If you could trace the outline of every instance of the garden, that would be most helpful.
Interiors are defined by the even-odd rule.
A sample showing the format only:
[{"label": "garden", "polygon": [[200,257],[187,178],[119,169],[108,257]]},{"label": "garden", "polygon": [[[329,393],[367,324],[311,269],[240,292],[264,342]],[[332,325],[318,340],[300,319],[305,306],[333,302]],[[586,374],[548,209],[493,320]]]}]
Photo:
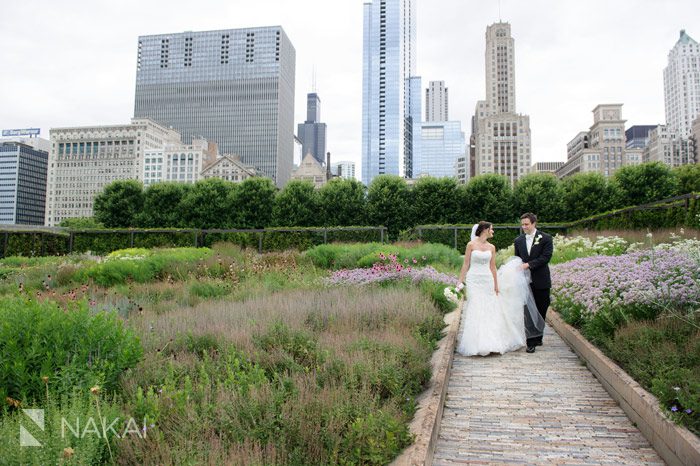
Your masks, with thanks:
[{"label": "garden", "polygon": [[[104,256],[82,255],[37,258],[13,257],[0,260],[0,433],[7,441],[0,443],[0,458],[8,464],[387,464],[414,440],[407,427],[416,409],[416,399],[431,378],[430,359],[444,326],[443,315],[455,307],[441,293],[446,285],[453,285],[461,260],[459,253],[443,245],[378,243],[322,245],[302,253],[291,251],[262,254],[220,242],[209,248],[123,249]],[[42,418],[31,417],[23,409],[42,409]]]}]

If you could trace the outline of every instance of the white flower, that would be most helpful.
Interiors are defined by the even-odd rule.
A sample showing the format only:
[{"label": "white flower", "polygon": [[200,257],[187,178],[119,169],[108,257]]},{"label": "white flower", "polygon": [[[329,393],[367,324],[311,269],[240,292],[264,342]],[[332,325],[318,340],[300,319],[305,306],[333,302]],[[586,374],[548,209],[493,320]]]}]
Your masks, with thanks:
[{"label": "white flower", "polygon": [[542,236],[541,234],[540,234],[536,236],[533,245],[538,245]]}]

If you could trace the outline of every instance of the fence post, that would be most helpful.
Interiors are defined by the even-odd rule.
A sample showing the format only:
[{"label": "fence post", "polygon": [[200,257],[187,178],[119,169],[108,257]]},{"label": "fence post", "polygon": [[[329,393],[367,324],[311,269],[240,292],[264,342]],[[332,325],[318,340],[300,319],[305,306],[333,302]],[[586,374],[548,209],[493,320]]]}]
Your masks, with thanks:
[{"label": "fence post", "polygon": [[7,257],[7,253],[9,238],[9,232],[6,231],[4,235],[3,252],[3,258],[6,257]]},{"label": "fence post", "polygon": [[454,227],[454,249],[457,249],[458,231],[456,227]]},{"label": "fence post", "polygon": [[195,229],[194,234],[194,247],[197,248],[198,246],[198,233]]},{"label": "fence post", "polygon": [[263,240],[263,232],[259,232],[258,235],[258,250],[260,254],[262,254]]},{"label": "fence post", "polygon": [[69,234],[69,254],[71,254],[73,250],[74,238],[74,232],[71,231]]},{"label": "fence post", "polygon": [[418,235],[420,240],[422,240],[422,235],[423,237],[422,233],[423,229],[419,227],[418,230]]},{"label": "fence post", "polygon": [[45,236],[44,232],[41,232],[40,235],[40,255],[43,256],[45,255]]},{"label": "fence post", "polygon": [[383,245],[384,241],[384,227],[380,227],[380,241]]},{"label": "fence post", "polygon": [[326,228],[324,228],[324,244],[327,244],[327,235],[328,229]]},{"label": "fence post", "polygon": [[133,248],[134,246],[134,231],[132,230],[130,230],[130,248]]}]

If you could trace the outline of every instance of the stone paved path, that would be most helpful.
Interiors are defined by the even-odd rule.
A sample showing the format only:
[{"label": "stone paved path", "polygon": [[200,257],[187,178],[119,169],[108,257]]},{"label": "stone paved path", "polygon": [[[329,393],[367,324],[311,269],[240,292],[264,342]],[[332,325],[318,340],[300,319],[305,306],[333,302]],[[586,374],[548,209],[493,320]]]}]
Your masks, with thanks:
[{"label": "stone paved path", "polygon": [[433,465],[476,464],[554,464],[579,465],[664,464],[646,440],[586,367],[553,330],[547,327],[543,347],[538,347],[536,353],[528,354],[523,350],[501,356],[467,357],[455,354]]}]

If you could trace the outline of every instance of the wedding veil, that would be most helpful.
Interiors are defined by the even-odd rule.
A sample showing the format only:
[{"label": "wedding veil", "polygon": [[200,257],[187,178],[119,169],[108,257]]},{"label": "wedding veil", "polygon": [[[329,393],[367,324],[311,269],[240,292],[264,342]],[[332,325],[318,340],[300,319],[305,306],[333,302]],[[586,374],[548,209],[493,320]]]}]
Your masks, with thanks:
[{"label": "wedding veil", "polygon": [[517,325],[522,325],[522,318],[516,310],[524,308],[524,316],[525,332],[528,339],[542,336],[544,331],[545,323],[537,308],[529,283],[530,281],[529,270],[522,270],[523,261],[518,257],[513,257],[498,269],[498,280],[500,296],[501,300],[504,301],[505,309],[515,309],[517,314],[513,314],[514,323]]},{"label": "wedding veil", "polygon": [[478,229],[478,224],[474,224],[471,231],[470,240],[471,241],[475,240],[477,238],[476,233],[477,227]]}]

